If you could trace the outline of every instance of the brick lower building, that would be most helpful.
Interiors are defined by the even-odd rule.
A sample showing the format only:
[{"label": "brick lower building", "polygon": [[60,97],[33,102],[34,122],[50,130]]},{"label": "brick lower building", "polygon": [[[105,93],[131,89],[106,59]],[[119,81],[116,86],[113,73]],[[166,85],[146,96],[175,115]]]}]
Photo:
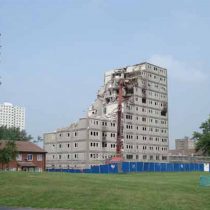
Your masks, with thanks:
[{"label": "brick lower building", "polygon": [[[16,146],[18,153],[17,159],[12,161],[7,164],[4,164],[0,163],[0,168],[4,170],[7,169],[7,170],[18,171],[40,171],[40,172],[45,170],[46,160],[46,152],[41,148],[35,144],[31,143],[33,142],[20,141],[16,141]],[[0,150],[4,148],[6,144],[7,141],[2,141],[4,140],[0,141]]]}]

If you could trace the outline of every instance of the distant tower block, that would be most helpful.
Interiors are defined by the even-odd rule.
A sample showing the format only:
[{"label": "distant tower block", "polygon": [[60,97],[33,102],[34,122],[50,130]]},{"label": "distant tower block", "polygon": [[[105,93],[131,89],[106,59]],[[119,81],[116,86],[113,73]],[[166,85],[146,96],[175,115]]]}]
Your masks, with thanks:
[{"label": "distant tower block", "polygon": [[10,103],[2,103],[4,104],[0,104],[0,126],[7,126],[8,128],[13,127],[20,128],[20,130],[24,130],[25,128],[25,108],[23,107],[14,106]]}]

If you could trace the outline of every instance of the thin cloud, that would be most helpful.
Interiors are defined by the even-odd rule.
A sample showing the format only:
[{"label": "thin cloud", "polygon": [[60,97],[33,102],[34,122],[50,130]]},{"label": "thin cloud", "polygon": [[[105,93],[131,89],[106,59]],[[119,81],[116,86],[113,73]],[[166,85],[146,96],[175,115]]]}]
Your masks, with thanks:
[{"label": "thin cloud", "polygon": [[193,67],[192,63],[190,64],[185,63],[180,61],[176,59],[170,55],[153,55],[149,60],[149,62],[159,65],[168,69],[168,71],[169,77],[179,82],[192,83],[200,83],[206,80],[207,76],[196,64]]}]

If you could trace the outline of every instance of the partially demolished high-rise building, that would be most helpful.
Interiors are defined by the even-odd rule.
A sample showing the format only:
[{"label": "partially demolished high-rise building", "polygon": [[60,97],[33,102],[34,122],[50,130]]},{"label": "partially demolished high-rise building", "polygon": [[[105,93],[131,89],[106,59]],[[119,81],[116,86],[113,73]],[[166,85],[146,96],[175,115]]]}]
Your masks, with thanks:
[{"label": "partially demolished high-rise building", "polygon": [[[124,161],[136,161],[167,162],[168,144],[168,105],[167,82],[167,70],[158,66],[146,62],[123,68],[115,69],[109,72],[105,73],[104,85],[98,92],[97,98],[87,112],[87,116],[65,128],[59,129],[55,132],[44,134],[44,149],[48,152],[46,162],[48,168],[86,168],[92,165],[104,164],[108,159],[116,155],[117,140],[119,124],[120,122],[120,133],[121,143],[120,148]],[[119,123],[119,94],[121,94],[121,118]],[[119,85],[124,84],[119,91]]]}]

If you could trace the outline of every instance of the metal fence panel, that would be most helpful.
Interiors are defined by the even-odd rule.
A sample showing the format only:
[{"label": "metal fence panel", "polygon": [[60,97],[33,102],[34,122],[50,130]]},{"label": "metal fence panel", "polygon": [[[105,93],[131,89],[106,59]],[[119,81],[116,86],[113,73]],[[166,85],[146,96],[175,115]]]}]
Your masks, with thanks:
[{"label": "metal fence panel", "polygon": [[196,163],[195,166],[195,171],[199,171],[199,164]]},{"label": "metal fence panel", "polygon": [[174,163],[174,172],[179,172],[180,170],[180,164],[178,163]]},{"label": "metal fence panel", "polygon": [[117,163],[111,163],[113,164],[109,164],[108,171],[109,169],[109,173],[118,173],[118,167]]},{"label": "metal fence panel", "polygon": [[162,163],[160,164],[161,166],[161,172],[166,172],[166,163]]},{"label": "metal fence panel", "polygon": [[143,163],[143,171],[147,171],[148,173],[149,169],[149,164],[150,163],[147,162]]},{"label": "metal fence panel", "polygon": [[151,163],[153,162],[149,163],[149,171],[154,172],[155,170],[155,163]]},{"label": "metal fence panel", "polygon": [[195,169],[195,164],[194,163],[190,163],[189,166],[189,171],[194,171]]},{"label": "metal fence panel", "polygon": [[143,170],[143,164],[144,163],[140,162],[135,163],[137,164],[137,172],[142,172]]},{"label": "metal fence panel", "polygon": [[188,163],[186,163],[186,168],[185,166],[186,170],[187,171],[189,172],[190,170],[190,164]]},{"label": "metal fence panel", "polygon": [[100,165],[100,173],[109,173],[109,165]]},{"label": "metal fence panel", "polygon": [[155,172],[160,172],[161,170],[161,164],[159,163],[155,163]]},{"label": "metal fence panel", "polygon": [[100,171],[100,170],[99,166],[91,166],[91,173],[99,173]]},{"label": "metal fence panel", "polygon": [[204,171],[204,164],[199,164],[199,171]]},{"label": "metal fence panel", "polygon": [[130,172],[136,172],[137,170],[137,166],[136,162],[130,162],[129,169],[130,167]]},{"label": "metal fence panel", "polygon": [[167,163],[166,166],[166,170],[169,172],[173,172],[174,170],[174,164],[172,163]]},{"label": "metal fence panel", "polygon": [[124,173],[130,172],[129,162],[123,162],[122,165],[122,169]]},{"label": "metal fence panel", "polygon": [[91,173],[91,169],[84,169],[83,172],[86,173]]}]

